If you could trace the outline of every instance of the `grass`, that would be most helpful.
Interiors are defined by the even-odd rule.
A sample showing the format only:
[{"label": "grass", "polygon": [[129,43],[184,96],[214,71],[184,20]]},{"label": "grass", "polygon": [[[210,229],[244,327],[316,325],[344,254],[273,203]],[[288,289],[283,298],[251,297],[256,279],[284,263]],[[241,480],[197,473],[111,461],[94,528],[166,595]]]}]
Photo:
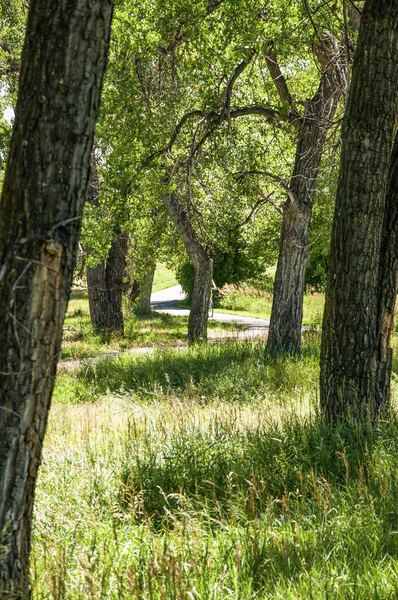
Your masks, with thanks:
[{"label": "grass", "polygon": [[[263,346],[254,342],[231,342],[227,344],[217,344],[206,347],[195,347],[187,349],[183,352],[170,351],[159,351],[149,356],[125,354],[114,358],[109,357],[100,358],[94,361],[84,361],[71,373],[67,368],[59,370],[62,376],[57,380],[54,395],[57,400],[70,402],[93,401],[107,395],[126,393],[140,401],[153,402],[154,398],[167,399],[169,395],[177,393],[200,398],[204,401],[226,396],[231,401],[252,403],[256,397],[263,398],[265,394],[279,393],[280,397],[295,390],[301,389],[303,375],[297,367],[296,359],[265,360]],[[317,378],[317,347],[310,344],[303,349],[307,362],[305,385],[314,385]]]},{"label": "grass", "polygon": [[[266,292],[262,292],[246,287],[240,288],[229,288],[227,293],[219,298],[218,312],[233,313],[238,313],[243,316],[258,317],[256,318],[270,319],[272,306],[272,295]],[[313,293],[304,295],[303,312],[303,325],[320,326],[322,322],[324,302],[324,295],[319,293]]]},{"label": "grass", "polygon": [[324,425],[317,414],[319,340],[316,334],[306,334],[302,358],[266,359],[261,343],[245,342],[194,348],[185,352],[170,351],[148,356],[126,356],[84,364],[72,375],[62,370],[58,378],[36,497],[32,565],[33,600],[55,599],[233,600],[297,599],[389,599],[398,598],[398,418],[393,414],[388,422],[354,431],[346,426],[331,428]]},{"label": "grass", "polygon": [[173,271],[169,270],[165,264],[162,263],[157,265],[155,272],[154,280],[153,285],[153,293],[172,287],[178,285],[178,282]]},{"label": "grass", "polygon": [[[140,347],[163,347],[175,344],[187,343],[188,337],[187,333],[188,317],[173,316],[163,313],[154,312],[150,315],[145,317],[136,315],[126,307],[124,313],[125,329],[124,336],[107,336],[94,333],[92,327],[89,312],[87,292],[78,292],[73,294],[70,300],[64,325],[64,334],[61,355],[61,359],[82,359],[102,354],[117,353]],[[209,338],[226,333],[232,334],[240,328],[232,323],[226,323],[211,321],[209,325]]]}]

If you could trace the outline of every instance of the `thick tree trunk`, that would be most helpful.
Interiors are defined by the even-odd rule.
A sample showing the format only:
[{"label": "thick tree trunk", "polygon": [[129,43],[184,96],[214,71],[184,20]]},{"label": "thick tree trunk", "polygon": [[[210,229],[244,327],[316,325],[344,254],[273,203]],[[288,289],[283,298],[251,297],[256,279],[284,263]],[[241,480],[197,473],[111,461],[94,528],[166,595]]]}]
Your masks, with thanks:
[{"label": "thick tree trunk", "polygon": [[195,274],[194,287],[188,325],[188,338],[190,344],[200,341],[207,341],[207,334],[208,312],[211,291],[213,271],[213,261],[208,255],[203,245],[192,226],[188,213],[180,204],[177,198],[173,193],[164,198],[164,202],[169,215],[173,222],[183,242],[187,252],[193,264]]},{"label": "thick tree trunk", "polygon": [[128,240],[128,236],[120,231],[120,227],[114,227],[115,238],[110,248],[106,261],[100,263],[94,268],[87,267],[87,280],[90,316],[94,330],[109,334],[123,334],[124,326],[122,306],[123,284],[123,277],[125,268]]},{"label": "thick tree trunk", "polygon": [[340,49],[333,37],[325,33],[321,44],[317,48],[317,53],[323,68],[323,75],[318,89],[313,99],[307,101],[304,115],[299,131],[294,170],[291,180],[289,197],[284,207],[280,247],[274,287],[273,302],[267,346],[269,353],[300,353],[301,343],[302,312],[304,291],[305,275],[309,252],[308,247],[308,236],[317,179],[327,135],[333,124],[334,115],[346,84],[346,68],[339,57]]},{"label": "thick tree trunk", "polygon": [[387,411],[390,405],[390,387],[392,363],[392,350],[390,346],[390,341],[393,324],[398,282],[398,134],[395,140],[390,169],[390,174],[386,200],[382,242],[380,254],[379,285],[378,326],[379,351],[378,356],[375,403],[375,412],[379,413]]},{"label": "thick tree trunk", "polygon": [[112,4],[111,0],[60,0],[56,2],[33,0],[30,7],[23,53],[19,94],[8,162],[0,204],[0,526],[1,535],[0,578],[0,597],[22,599],[29,597],[28,564],[34,491],[62,336],[62,326],[72,280],[92,143],[109,38]]},{"label": "thick tree trunk", "polygon": [[288,202],[284,208],[280,247],[274,285],[273,300],[267,346],[267,351],[271,353],[284,353],[299,354],[301,350],[301,334],[305,272],[308,260],[308,240],[309,226],[312,210],[312,206],[301,206],[295,202]]},{"label": "thick tree trunk", "polygon": [[[124,334],[124,324],[122,308],[123,278],[126,262],[128,236],[120,231],[120,226],[115,226],[114,231],[115,238],[110,248],[105,262],[101,261],[95,268],[87,267],[87,283],[90,315],[93,329],[109,335],[116,334]],[[95,155],[91,155],[89,178],[86,193],[86,202],[99,207],[100,188]]]},{"label": "thick tree trunk", "polygon": [[[398,75],[396,58],[398,51],[398,5],[387,0],[367,0],[362,14],[360,31],[343,131],[343,142],[330,257],[328,284],[324,316],[321,356],[321,408],[326,418],[332,421],[342,415],[362,419],[375,418],[379,408],[377,397],[377,380],[385,378],[381,372],[384,368],[379,362],[381,342],[384,346],[385,368],[389,370],[388,344],[380,340],[380,328],[383,329],[384,316],[380,318],[383,306],[392,312],[392,305],[387,299],[383,300],[380,287],[384,223],[387,185],[389,177],[392,149],[392,139],[397,105]],[[386,315],[386,330],[390,329],[390,315]]]}]

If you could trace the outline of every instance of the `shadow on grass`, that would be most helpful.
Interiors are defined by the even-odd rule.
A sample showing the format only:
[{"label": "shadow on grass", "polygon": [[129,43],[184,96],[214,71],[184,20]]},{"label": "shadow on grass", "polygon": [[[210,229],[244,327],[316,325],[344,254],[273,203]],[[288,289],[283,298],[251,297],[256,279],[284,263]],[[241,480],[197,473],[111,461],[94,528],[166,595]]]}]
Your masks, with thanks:
[{"label": "shadow on grass", "polygon": [[[202,395],[207,398],[220,397],[233,402],[249,402],[255,397],[270,392],[277,392],[282,396],[289,394],[294,390],[304,392],[314,386],[318,371],[318,345],[310,343],[306,345],[301,358],[286,357],[277,359],[271,359],[265,356],[263,343],[246,341],[195,347],[178,351],[165,351],[143,356],[126,355],[83,362],[78,371],[72,375],[62,375],[58,381],[57,395],[62,394],[62,385],[68,383],[68,399],[75,397],[75,401],[92,400],[109,393],[139,393],[141,399],[153,399],[155,393],[161,396],[174,392],[197,396]],[[73,391],[73,384],[76,388],[76,395]]]},{"label": "shadow on grass", "polygon": [[[206,512],[210,527],[219,527],[224,522],[246,523],[248,519],[271,519],[290,528],[290,522],[318,523],[318,527],[325,527],[325,522],[331,520],[339,527],[347,526],[354,518],[377,528],[378,552],[394,557],[398,556],[398,537],[395,533],[398,521],[398,420],[394,414],[389,421],[376,427],[370,426],[351,427],[346,424],[330,427],[316,418],[313,422],[292,419],[282,425],[271,424],[261,430],[240,431],[227,423],[214,423],[206,429],[191,425],[177,425],[167,438],[162,440],[161,446],[152,431],[131,435],[120,475],[122,483],[119,500],[121,507],[129,511],[133,505],[138,518],[148,519],[154,528],[169,526],[186,511]],[[352,537],[362,534],[353,528]],[[369,551],[358,547],[355,552]],[[137,496],[141,503],[137,509]]]}]

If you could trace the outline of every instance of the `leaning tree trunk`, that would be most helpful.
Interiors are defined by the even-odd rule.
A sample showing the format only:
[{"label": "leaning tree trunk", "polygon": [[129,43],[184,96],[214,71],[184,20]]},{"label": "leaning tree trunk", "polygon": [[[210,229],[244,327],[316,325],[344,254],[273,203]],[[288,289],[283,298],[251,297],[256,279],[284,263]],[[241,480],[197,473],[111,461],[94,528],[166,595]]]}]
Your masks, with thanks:
[{"label": "leaning tree trunk", "polygon": [[305,272],[309,256],[308,243],[309,226],[311,217],[317,178],[328,133],[333,124],[334,115],[346,84],[346,68],[339,57],[341,50],[333,37],[325,33],[321,44],[315,49],[322,65],[323,73],[319,87],[313,99],[307,101],[299,132],[294,169],[291,179],[289,195],[283,210],[283,220],[278,261],[275,279],[272,309],[267,346],[269,353],[300,353],[303,301],[305,282]]},{"label": "leaning tree trunk", "polygon": [[[381,300],[381,284],[384,216],[388,217],[386,211],[386,193],[391,163],[393,134],[398,96],[398,72],[395,58],[398,53],[398,5],[388,0],[367,0],[362,13],[361,24],[342,136],[343,140],[334,222],[333,227],[321,349],[321,373],[320,384],[322,412],[327,419],[334,420],[344,415],[362,420],[376,417],[379,407],[376,401],[380,361],[380,314],[389,303]],[[386,349],[386,361],[390,360]]]},{"label": "leaning tree trunk", "polygon": [[112,4],[111,0],[60,0],[56,2],[31,0],[22,60],[20,84],[10,151],[0,204],[0,471],[0,598],[26,599],[29,595],[29,557],[34,492],[62,335],[62,326],[72,280],[92,143],[109,38]]},{"label": "leaning tree trunk", "polygon": [[89,305],[91,321],[94,330],[112,335],[113,334],[123,334],[124,326],[122,304],[123,286],[123,277],[125,268],[128,240],[128,236],[120,231],[120,227],[116,226],[114,231],[115,237],[109,251],[105,262],[103,261],[93,268],[87,267],[87,281]]},{"label": "leaning tree trunk", "polygon": [[188,213],[180,204],[174,193],[164,197],[164,202],[169,215],[173,222],[183,242],[187,252],[193,264],[195,275],[193,292],[188,325],[188,339],[190,344],[200,341],[207,340],[208,311],[211,292],[213,271],[213,261],[208,255],[202,243],[198,237],[191,223]]},{"label": "leaning tree trunk", "polygon": [[390,345],[390,341],[394,319],[394,312],[397,294],[398,276],[398,134],[395,140],[390,169],[389,183],[387,191],[382,240],[380,255],[379,280],[378,328],[377,335],[379,343],[376,384],[375,405],[375,413],[386,412],[390,406],[390,387],[392,364],[392,349]]}]

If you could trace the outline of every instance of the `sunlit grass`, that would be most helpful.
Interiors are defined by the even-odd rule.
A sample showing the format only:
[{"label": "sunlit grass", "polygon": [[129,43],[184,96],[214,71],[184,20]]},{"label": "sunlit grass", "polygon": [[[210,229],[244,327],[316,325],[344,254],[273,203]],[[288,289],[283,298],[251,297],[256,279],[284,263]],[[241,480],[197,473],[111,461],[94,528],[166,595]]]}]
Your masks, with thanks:
[{"label": "sunlit grass", "polygon": [[[317,346],[310,335],[302,359],[265,360],[262,344],[244,343],[148,357],[115,359],[82,368],[71,378],[65,372],[59,379],[57,397],[50,420],[37,497],[32,569],[35,598],[296,598],[394,598],[397,592],[397,546],[398,499],[397,458],[398,423],[394,416],[389,423],[355,432],[343,427],[329,430],[317,417]],[[75,392],[80,393],[80,404],[70,404]]]},{"label": "sunlit grass", "polygon": [[240,600],[314,598],[386,599],[398,597],[398,421],[395,416],[373,428],[327,427],[318,417],[318,339],[308,334],[302,358],[271,360],[265,357],[262,344],[244,342],[148,356],[115,358],[82,367],[72,375],[61,373],[50,419],[36,499],[32,570],[34,599],[187,599]]},{"label": "sunlit grass", "polygon": [[277,360],[271,360],[265,356],[264,344],[247,341],[214,344],[206,347],[195,347],[187,349],[183,352],[163,351],[155,353],[150,356],[126,354],[112,358],[100,358],[93,361],[83,361],[74,372],[69,372],[69,367],[59,369],[62,376],[58,378],[54,394],[57,399],[65,398],[68,402],[88,400],[92,401],[107,394],[122,393],[137,394],[141,401],[145,399],[152,401],[155,396],[161,399],[176,391],[193,396],[199,396],[204,400],[211,398],[227,397],[229,401],[252,403],[255,398],[277,393],[279,397],[289,397],[293,391],[300,395],[303,388],[314,387],[318,373],[318,350],[314,342],[303,347],[306,364],[305,372],[300,367],[302,359],[281,358]]},{"label": "sunlit grass", "polygon": [[[245,287],[242,288],[230,289],[227,294],[220,297],[217,310],[218,312],[235,313],[239,313],[245,316],[255,317],[269,320],[271,315],[272,303],[272,295],[266,292],[263,292]],[[319,293],[309,293],[304,295],[303,310],[303,325],[320,326],[322,322],[324,302],[324,295]]]},{"label": "sunlit grass", "polygon": [[160,291],[164,289],[178,285],[178,282],[175,276],[174,272],[167,268],[165,264],[162,263],[157,265],[155,272],[154,280],[152,289],[153,293]]},{"label": "sunlit grass", "polygon": [[[64,330],[61,359],[81,359],[98,355],[116,353],[139,347],[161,347],[188,342],[188,317],[180,316],[172,316],[165,313],[152,312],[149,316],[141,316],[134,314],[131,309],[124,309],[124,336],[118,336],[102,335],[94,332],[91,323],[87,295],[84,291],[73,295],[69,303],[66,318],[64,324]],[[210,321],[208,334],[211,339],[226,333],[230,334],[239,330],[239,326],[229,323]]]}]

